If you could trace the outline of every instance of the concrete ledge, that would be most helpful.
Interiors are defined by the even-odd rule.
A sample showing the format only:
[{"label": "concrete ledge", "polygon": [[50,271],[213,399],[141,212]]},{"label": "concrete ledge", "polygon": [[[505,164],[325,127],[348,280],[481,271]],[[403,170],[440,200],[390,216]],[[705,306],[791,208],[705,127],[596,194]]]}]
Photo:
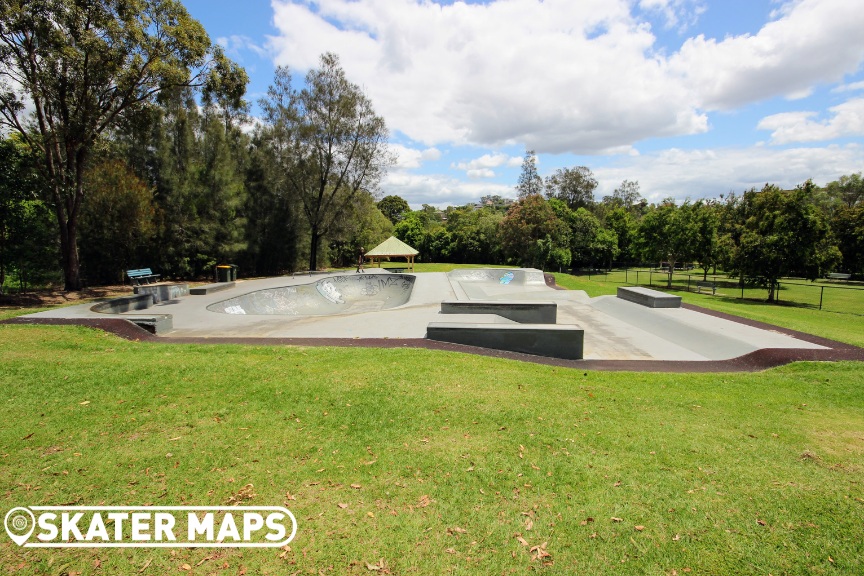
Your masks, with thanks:
[{"label": "concrete ledge", "polygon": [[154,304],[154,298],[152,294],[139,294],[131,296],[127,296],[116,298],[95,304],[89,310],[99,313],[117,314],[134,310],[141,310],[149,308]]},{"label": "concrete ledge", "polygon": [[658,291],[647,288],[639,287],[618,287],[617,292],[617,297],[644,306],[652,308],[680,308],[682,300],[680,296],[671,295]]},{"label": "concrete ledge", "polygon": [[134,294],[153,294],[155,304],[164,301],[175,300],[189,294],[189,288],[188,284],[183,283],[181,284],[166,284],[152,285],[134,286]]},{"label": "concrete ledge", "polygon": [[231,281],[229,282],[222,282],[205,285],[194,287],[189,289],[189,293],[192,295],[206,295],[210,293],[226,290],[235,287],[235,281]]},{"label": "concrete ledge", "polygon": [[532,302],[509,300],[496,300],[490,301],[486,300],[458,301],[449,300],[441,302],[441,314],[495,314],[519,323],[528,324],[557,324],[557,303],[549,301],[542,301]]},{"label": "concrete ledge", "polygon": [[173,316],[169,314],[166,315],[162,315],[144,316],[140,317],[136,316],[123,316],[122,318],[127,320],[155,335],[173,331]]},{"label": "concrete ledge", "polygon": [[575,360],[583,359],[584,330],[574,325],[518,324],[482,324],[433,322],[428,324],[426,338],[433,340],[550,357]]}]

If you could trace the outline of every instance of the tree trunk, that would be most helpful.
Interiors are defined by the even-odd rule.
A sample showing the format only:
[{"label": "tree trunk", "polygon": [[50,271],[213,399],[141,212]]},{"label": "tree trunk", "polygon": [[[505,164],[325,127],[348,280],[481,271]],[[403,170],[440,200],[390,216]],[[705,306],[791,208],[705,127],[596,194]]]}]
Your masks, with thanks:
[{"label": "tree trunk", "polygon": [[318,252],[318,247],[320,243],[320,233],[317,225],[313,225],[311,228],[311,242],[310,251],[309,270],[314,272],[317,268]]},{"label": "tree trunk", "polygon": [[64,275],[64,291],[77,291],[81,289],[80,266],[77,244],[77,225],[72,222],[61,223],[61,229],[65,232],[61,234],[61,238],[65,238],[65,242],[61,241],[62,260]]},{"label": "tree trunk", "polygon": [[669,259],[667,263],[668,265],[668,269],[667,288],[672,289],[672,279],[674,271],[675,260]]}]

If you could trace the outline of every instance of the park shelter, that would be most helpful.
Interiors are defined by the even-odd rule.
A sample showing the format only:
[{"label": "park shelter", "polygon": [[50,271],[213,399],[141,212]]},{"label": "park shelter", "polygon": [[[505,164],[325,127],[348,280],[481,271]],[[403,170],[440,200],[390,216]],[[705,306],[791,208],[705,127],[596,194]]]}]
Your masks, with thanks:
[{"label": "park shelter", "polygon": [[377,261],[379,269],[381,266],[381,260],[385,258],[405,258],[409,268],[413,273],[414,267],[414,258],[419,252],[395,237],[392,236],[374,248],[366,252],[366,257],[373,262]]}]

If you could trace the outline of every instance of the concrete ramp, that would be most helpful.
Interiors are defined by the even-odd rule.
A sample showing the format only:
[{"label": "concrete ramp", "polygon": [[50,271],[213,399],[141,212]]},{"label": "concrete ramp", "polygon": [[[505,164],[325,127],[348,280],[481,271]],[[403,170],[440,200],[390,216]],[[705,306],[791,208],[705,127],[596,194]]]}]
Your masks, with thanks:
[{"label": "concrete ramp", "polygon": [[296,315],[310,316],[344,314],[355,314],[389,309],[405,304],[410,298],[415,280],[413,275],[391,274],[357,274],[326,277],[312,283],[265,289],[247,293],[212,304],[207,307],[208,311],[239,315]]},{"label": "concrete ramp", "polygon": [[[820,346],[799,340],[783,334],[762,330],[681,308],[650,308],[612,296],[603,296],[591,300],[590,307],[632,327],[633,331],[647,334],[655,351],[655,357],[664,355],[656,353],[665,346],[671,350],[682,349],[689,351],[700,359],[721,360],[738,357],[762,348],[821,348]],[[681,357],[676,351],[673,357]]]}]

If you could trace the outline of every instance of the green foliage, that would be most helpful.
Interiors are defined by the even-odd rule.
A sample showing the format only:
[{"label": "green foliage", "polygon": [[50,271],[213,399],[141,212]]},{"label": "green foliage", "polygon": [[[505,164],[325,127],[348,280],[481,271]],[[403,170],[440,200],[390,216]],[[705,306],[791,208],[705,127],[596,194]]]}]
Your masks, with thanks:
[{"label": "green foliage", "polygon": [[12,137],[0,141],[0,294],[2,294],[8,278],[22,291],[33,285],[40,285],[55,278],[58,267],[58,251],[56,231],[51,226],[52,214],[49,206],[39,199],[40,181],[36,165],[37,159],[33,151],[18,138]]},{"label": "green foliage", "polygon": [[569,265],[571,258],[569,246],[570,240],[570,231],[566,223],[560,220],[549,203],[538,194],[534,194],[521,199],[512,206],[502,221],[500,227],[500,240],[504,257],[509,261],[527,267],[544,268],[548,265],[554,269]]},{"label": "green foliage", "polygon": [[478,209],[471,207],[452,210],[448,213],[447,228],[452,238],[451,260],[460,263],[478,263],[495,264],[500,262],[500,247],[498,241],[498,230],[504,215],[493,207]]},{"label": "green foliage", "polygon": [[695,258],[695,251],[699,238],[699,228],[696,221],[694,207],[688,201],[678,207],[672,199],[666,199],[660,205],[651,207],[642,219],[639,228],[639,242],[643,255],[648,259],[657,262],[665,262],[668,268],[668,281],[667,286],[671,287],[673,270],[676,264]]},{"label": "green foliage", "polygon": [[288,69],[278,67],[274,83],[268,91],[268,98],[261,102],[268,130],[275,132],[271,142],[277,145],[272,150],[285,174],[285,191],[298,199],[309,228],[309,270],[319,266],[319,247],[360,191],[374,193],[393,159],[387,148],[388,131],[384,119],[376,115],[371,102],[358,86],[348,81],[336,55],[328,52],[320,57],[319,68],[308,71],[303,88],[299,91],[292,89]]},{"label": "green foliage", "polygon": [[125,270],[151,266],[145,259],[145,245],[151,241],[155,233],[155,209],[153,201],[153,191],[121,159],[106,159],[93,166],[87,173],[88,202],[84,205],[81,215],[81,263],[89,284],[118,284],[125,281],[124,274]]},{"label": "green foliage", "polygon": [[536,164],[537,158],[534,150],[526,150],[524,157],[518,182],[516,187],[518,199],[523,199],[529,196],[542,194],[543,189],[543,181],[537,170]]},{"label": "green foliage", "polygon": [[390,195],[381,199],[377,204],[378,210],[386,216],[394,225],[400,222],[410,210],[409,204],[402,198],[396,195]]},{"label": "green foliage", "polygon": [[546,196],[549,200],[553,198],[563,201],[572,211],[581,208],[588,208],[594,205],[594,191],[599,184],[590,169],[584,166],[579,166],[574,168],[565,168],[556,170],[552,175],[546,178],[545,183]]},{"label": "green foliage", "polygon": [[835,211],[832,220],[832,228],[842,256],[842,262],[841,267],[843,271],[860,275],[864,275],[864,201],[852,207],[842,207]]},{"label": "green foliage", "polygon": [[158,92],[172,87],[192,85],[203,80],[209,71],[207,56],[211,49],[209,38],[201,25],[189,16],[182,4],[174,0],[96,0],[85,2],[70,0],[41,0],[35,4],[31,1],[12,0],[1,5],[0,10],[0,124],[17,133],[43,156],[42,175],[50,190],[58,225],[66,289],[73,290],[80,287],[77,223],[86,194],[83,182],[88,160],[99,138],[117,125],[122,118],[153,99]]},{"label": "green foliage", "polygon": [[757,282],[768,289],[768,301],[774,301],[776,285],[779,278],[793,274],[810,279],[818,278],[831,270],[842,257],[833,242],[827,220],[812,202],[812,183],[808,182],[792,191],[784,191],[773,185],[767,185],[759,192],[752,190],[745,193],[737,207],[739,220],[742,224],[742,233],[736,246],[737,254],[735,260],[740,267],[739,272],[744,276]]}]

